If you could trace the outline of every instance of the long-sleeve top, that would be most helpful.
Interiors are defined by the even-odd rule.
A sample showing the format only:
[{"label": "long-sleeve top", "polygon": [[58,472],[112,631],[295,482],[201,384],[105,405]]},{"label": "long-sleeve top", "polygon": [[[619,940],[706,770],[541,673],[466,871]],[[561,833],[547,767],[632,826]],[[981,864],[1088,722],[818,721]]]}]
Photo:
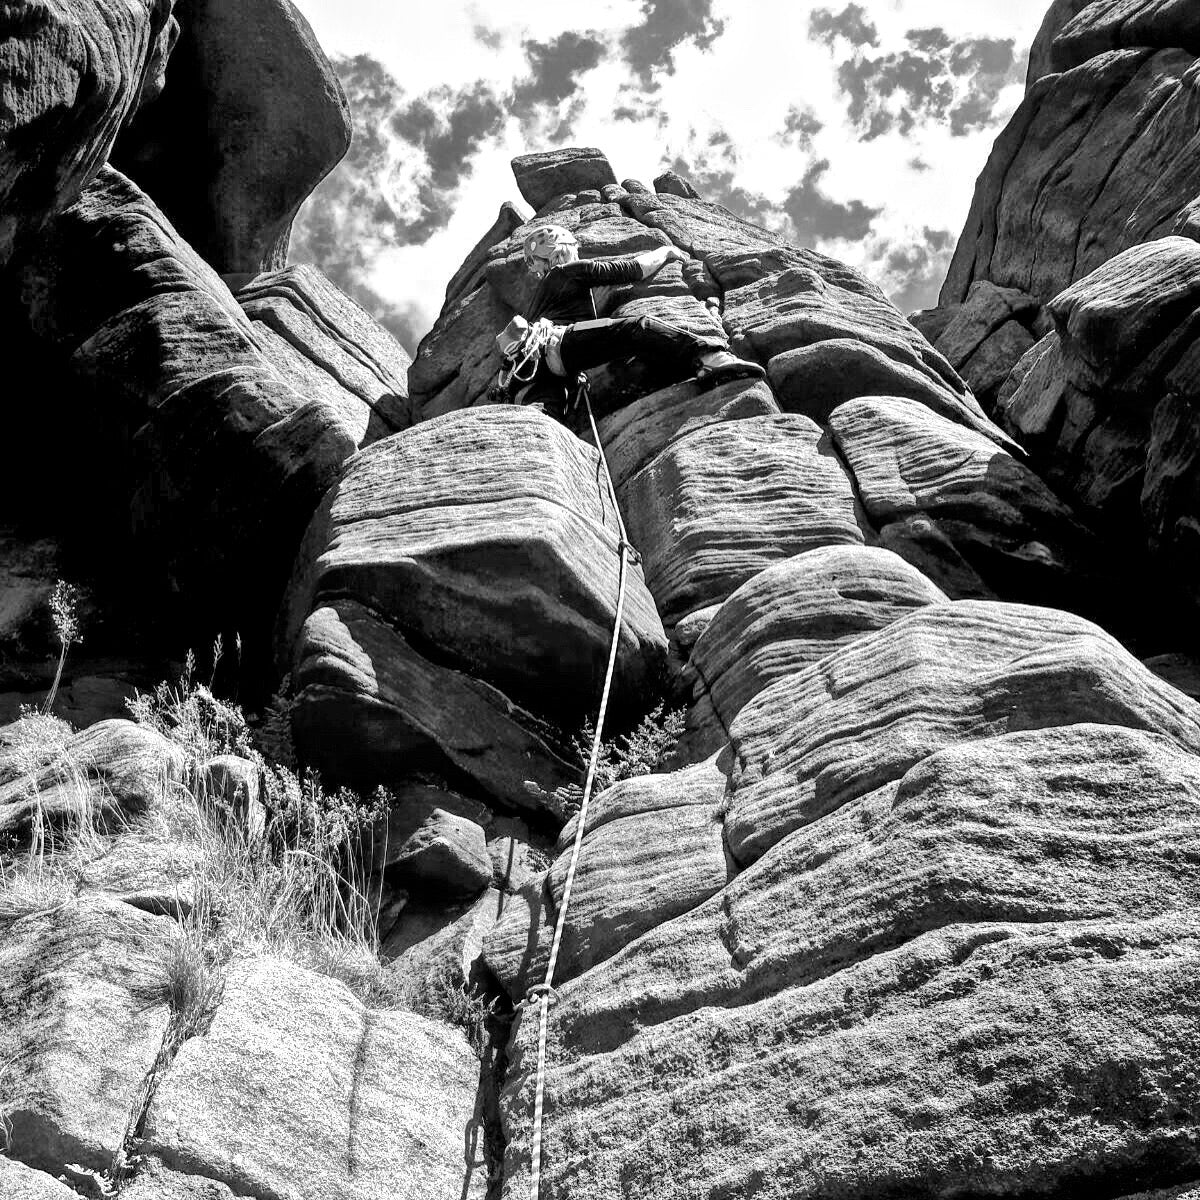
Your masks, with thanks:
[{"label": "long-sleeve top", "polygon": [[636,256],[579,260],[554,267],[540,280],[527,316],[530,323],[544,317],[559,325],[568,325],[578,321],[595,319],[598,314],[592,288],[605,288],[641,280],[644,276],[642,264]]}]

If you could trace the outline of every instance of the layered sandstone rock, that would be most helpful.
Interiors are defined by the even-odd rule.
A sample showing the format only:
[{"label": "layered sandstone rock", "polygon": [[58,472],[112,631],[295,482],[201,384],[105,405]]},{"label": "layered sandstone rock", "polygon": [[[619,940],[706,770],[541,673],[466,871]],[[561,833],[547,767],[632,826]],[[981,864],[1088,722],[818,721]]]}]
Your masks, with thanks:
[{"label": "layered sandstone rock", "polygon": [[[354,459],[323,505],[308,532],[289,594],[281,652],[290,658],[297,701],[292,724],[305,752],[336,777],[378,779],[421,760],[452,763],[492,796],[523,807],[533,803],[527,781],[549,790],[574,779],[560,747],[597,703],[607,659],[618,588],[619,529],[593,452],[550,419],[529,410],[496,406],[442,417],[378,444]],[[637,567],[626,573],[627,590],[614,688],[614,713],[633,712],[647,700],[666,651],[662,625]]]},{"label": "layered sandstone rock", "polygon": [[889,624],[917,608],[946,602],[947,597],[931,580],[890,551],[880,547],[830,546],[801,553],[764,569],[747,581],[718,608],[693,646],[684,674],[692,689],[688,744],[690,756],[707,756],[726,744],[731,724],[745,704],[774,681],[811,665],[839,647]]},{"label": "layered sandstone rock", "polygon": [[1196,54],[1200,51],[1200,26],[1187,4],[1154,0],[1060,0],[1050,8],[1032,51],[1027,96],[998,139],[983,172],[936,311],[917,315],[917,322],[972,384],[989,410],[1011,369],[1050,325],[1039,307],[1125,249],[1175,233],[1194,237],[1200,178],[1195,165]]},{"label": "layered sandstone rock", "polygon": [[1200,313],[1200,248],[1191,240],[1174,236],[1133,248],[1120,254],[1055,298],[1050,307],[1057,328],[1024,357],[1001,393],[998,416],[1031,450],[1046,476],[1130,556],[1146,548],[1161,571],[1194,600],[1198,581],[1190,565],[1196,498],[1197,465],[1190,401],[1200,377],[1200,360],[1193,344]]},{"label": "layered sandstone rock", "polygon": [[464,1133],[472,1124],[480,1064],[462,1037],[416,1014],[367,1010],[341,985],[277,960],[262,959],[233,966],[208,1032],[184,1043],[157,1087],[145,1116],[144,1149],[170,1168],[223,1183],[238,1195],[344,1197],[354,1200],[428,1200],[447,1195],[483,1198],[487,1188],[486,1167],[464,1161]]},{"label": "layered sandstone rock", "polygon": [[[91,471],[103,470],[102,496],[115,506],[128,496],[130,525],[143,553],[165,564],[172,581],[195,605],[210,604],[209,625],[224,614],[246,628],[272,610],[302,530],[345,459],[395,411],[403,350],[380,350],[388,336],[347,301],[331,302],[332,287],[310,272],[267,279],[247,293],[252,322],[218,276],[175,231],[156,206],[128,179],[107,167],[76,204],[58,216],[20,266],[20,284],[32,330],[77,377],[73,411],[91,444]],[[245,574],[261,581],[258,598],[228,584]]]},{"label": "layered sandstone rock", "polygon": [[832,412],[829,429],[854,478],[859,498],[882,543],[918,567],[952,598],[1008,596],[1077,608],[1085,602],[1099,566],[1099,548],[1070,511],[1030,469],[980,434],[945,419],[909,399],[877,398],[850,401]]},{"label": "layered sandstone rock", "polygon": [[[1200,789],[1200,709],[1149,674],[1095,627],[1053,612],[966,602],[928,606],[767,687],[732,725],[734,748],[686,772],[624,783],[600,798],[589,827],[564,941],[561,1000],[553,1009],[543,1170],[550,1186],[586,1196],[616,1189],[685,1197],[714,1182],[775,1196],[870,1195],[884,1176],[895,1191],[925,1195],[967,1185],[996,1191],[1077,1186],[1090,1179],[1168,1177],[1185,1163],[1194,1131],[1175,1119],[1195,1102],[1191,1076],[1178,1074],[1200,1013],[1185,997],[1197,941],[1197,876],[1177,868],[1179,849],[1197,836],[1194,808]],[[525,1183],[534,1023],[522,1017],[509,1052],[507,1194],[517,1196]],[[513,916],[494,933],[488,957],[515,995],[537,971],[548,934],[521,939]],[[717,822],[725,833],[705,855],[701,831]],[[563,860],[548,879],[556,898]]]},{"label": "layered sandstone rock", "polygon": [[117,902],[96,899],[22,912],[6,906],[0,919],[0,1047],[9,1155],[55,1175],[72,1163],[99,1172],[108,1170],[123,1147],[170,1020],[163,983],[173,923]]},{"label": "layered sandstone rock", "polygon": [[95,0],[91,3],[38,1],[8,7],[0,18],[0,267],[9,260],[15,245],[76,199],[105,162],[120,131],[141,102],[161,90],[165,68],[178,27],[172,15],[173,0]]},{"label": "layered sandstone rock", "polygon": [[118,145],[114,162],[149,194],[193,248],[221,274],[269,271],[284,267],[293,217],[305,199],[344,155],[351,141],[350,111],[336,75],[307,22],[291,0],[177,0],[176,9],[182,30],[165,90],[140,116]]}]

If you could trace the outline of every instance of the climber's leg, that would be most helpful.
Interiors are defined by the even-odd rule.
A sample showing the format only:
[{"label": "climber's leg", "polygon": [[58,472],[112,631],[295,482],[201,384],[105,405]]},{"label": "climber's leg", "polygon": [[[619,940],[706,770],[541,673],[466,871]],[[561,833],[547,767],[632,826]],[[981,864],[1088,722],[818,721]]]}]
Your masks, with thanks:
[{"label": "climber's leg", "polygon": [[741,360],[729,353],[724,338],[718,334],[696,334],[650,316],[642,316],[578,322],[570,326],[563,335],[560,352],[568,376],[613,360],[635,357],[653,368],[660,367],[684,377],[694,374],[699,380],[712,382],[737,377],[763,377],[764,373],[759,365]]},{"label": "climber's leg", "polygon": [[520,394],[520,402],[523,407],[533,408],[561,422],[565,421],[570,402],[567,379],[553,375],[543,361],[531,384]]}]

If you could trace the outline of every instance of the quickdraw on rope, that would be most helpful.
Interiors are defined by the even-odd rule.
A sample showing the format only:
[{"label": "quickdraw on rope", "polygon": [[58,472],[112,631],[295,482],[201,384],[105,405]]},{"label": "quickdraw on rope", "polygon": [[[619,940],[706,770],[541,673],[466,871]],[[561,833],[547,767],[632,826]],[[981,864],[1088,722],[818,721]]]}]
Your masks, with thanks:
[{"label": "quickdraw on rope", "polygon": [[530,1200],[540,1200],[541,1150],[549,1008],[556,998],[553,982],[572,889],[585,831],[588,809],[595,780],[604,726],[617,657],[623,612],[628,565],[638,559],[637,553],[628,542],[613,483],[592,411],[586,376],[580,375],[578,387],[587,412],[592,434],[604,472],[620,535],[618,589],[610,651],[577,822],[577,826],[543,983],[529,988],[524,1001],[530,1006],[536,1003],[540,1007],[537,1068],[531,1146]]}]

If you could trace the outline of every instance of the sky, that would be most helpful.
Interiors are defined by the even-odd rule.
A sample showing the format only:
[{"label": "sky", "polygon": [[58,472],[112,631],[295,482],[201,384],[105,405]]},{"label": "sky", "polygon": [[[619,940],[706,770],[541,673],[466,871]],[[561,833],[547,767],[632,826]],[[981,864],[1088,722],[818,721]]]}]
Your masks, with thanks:
[{"label": "sky", "polygon": [[291,260],[315,262],[395,333],[411,352],[437,317],[448,279],[493,221],[504,199],[527,211],[508,164],[518,154],[566,146],[599,146],[620,178],[652,179],[669,167],[690,178],[701,195],[771,228],[793,244],[818,248],[860,268],[905,311],[933,305],[991,144],[1021,99],[1029,47],[1049,0],[882,0],[826,4],[795,0],[536,0],[501,7],[474,0],[443,0],[419,5],[395,0],[295,0],[337,68],[355,117],[355,139],[349,155],[305,204],[295,226]]}]

